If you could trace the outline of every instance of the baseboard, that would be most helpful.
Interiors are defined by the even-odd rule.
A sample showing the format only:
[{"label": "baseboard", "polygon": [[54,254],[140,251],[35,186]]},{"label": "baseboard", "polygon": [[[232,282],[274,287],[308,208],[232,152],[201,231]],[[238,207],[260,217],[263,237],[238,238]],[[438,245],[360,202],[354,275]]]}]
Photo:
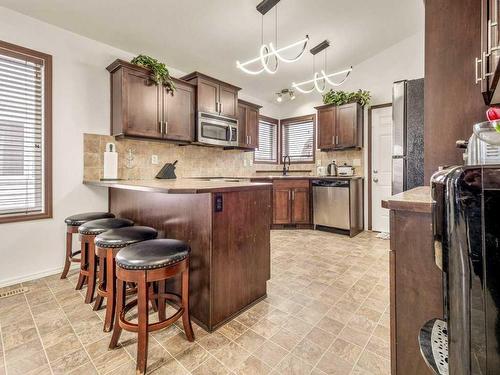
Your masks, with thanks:
[{"label": "baseboard", "polygon": [[[0,288],[6,287],[12,285],[24,282],[30,281],[49,276],[57,274],[62,272],[63,267],[59,267],[47,270],[33,274],[8,279],[0,280]],[[79,264],[75,264],[71,266],[70,270],[79,268]]]}]

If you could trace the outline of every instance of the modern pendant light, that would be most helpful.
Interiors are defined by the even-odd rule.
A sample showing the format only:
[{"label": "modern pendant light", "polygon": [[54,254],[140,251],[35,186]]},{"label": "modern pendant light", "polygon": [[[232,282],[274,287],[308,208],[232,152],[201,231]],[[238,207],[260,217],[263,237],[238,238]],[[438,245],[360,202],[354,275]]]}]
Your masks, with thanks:
[{"label": "modern pendant light", "polygon": [[[242,63],[240,61],[236,61],[237,68],[248,74],[257,75],[266,72],[273,75],[278,69],[280,61],[284,63],[291,63],[300,59],[305,52],[309,39],[308,35],[303,39],[288,45],[284,47],[278,48],[278,29],[277,3],[281,0],[263,0],[256,8],[261,14],[261,46],[259,50],[259,56]],[[267,44],[263,43],[264,35],[264,24],[263,20],[266,13],[274,7],[275,9],[275,45],[271,42]],[[302,44],[302,49],[295,57],[289,58],[282,56],[282,52],[290,50]],[[249,66],[257,64],[260,63],[260,69],[250,69]]]},{"label": "modern pendant light", "polygon": [[[353,69],[352,67],[333,73],[327,74],[327,53],[326,49],[330,46],[329,40],[325,40],[310,50],[310,52],[313,56],[313,78],[299,83],[292,82],[292,87],[298,91],[305,94],[311,93],[315,90],[319,93],[324,93],[329,85],[336,87],[340,86],[346,81]],[[315,68],[315,56],[324,50],[324,68],[318,73]],[[344,76],[340,81],[336,82],[330,79],[339,76]],[[305,88],[304,86],[312,83],[311,88]]]}]

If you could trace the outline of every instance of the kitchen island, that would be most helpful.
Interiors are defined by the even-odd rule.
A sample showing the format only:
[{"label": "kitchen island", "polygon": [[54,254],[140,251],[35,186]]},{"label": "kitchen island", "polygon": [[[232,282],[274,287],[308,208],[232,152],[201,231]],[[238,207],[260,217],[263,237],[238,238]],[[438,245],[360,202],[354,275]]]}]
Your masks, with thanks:
[{"label": "kitchen island", "polygon": [[[191,246],[190,281],[190,309],[193,320],[208,331],[212,331],[257,302],[266,297],[266,284],[270,276],[270,240],[272,183],[255,183],[247,181],[235,182],[223,180],[209,181],[190,179],[178,179],[176,180],[137,180],[109,181],[87,180],[83,183],[95,187],[109,189],[109,210],[117,216],[131,219],[138,225],[144,225],[156,228],[159,233],[159,238],[173,238],[185,241]],[[168,287],[178,290],[180,282],[176,281]]]}]

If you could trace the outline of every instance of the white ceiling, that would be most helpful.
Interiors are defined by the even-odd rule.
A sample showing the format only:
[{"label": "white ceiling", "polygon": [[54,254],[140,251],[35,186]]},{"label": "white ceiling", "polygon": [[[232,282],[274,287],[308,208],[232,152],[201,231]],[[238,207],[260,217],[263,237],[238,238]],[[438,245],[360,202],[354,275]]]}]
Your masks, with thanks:
[{"label": "white ceiling", "polygon": [[[91,0],[79,1],[57,0],[0,0],[0,5],[132,53],[145,53],[166,62],[168,66],[187,72],[197,70],[242,87],[246,94],[265,100],[272,100],[275,92],[290,86],[291,82],[310,79],[312,74],[312,56],[307,52],[299,62],[283,64],[275,75],[248,76],[235,67],[235,60],[245,61],[257,56],[260,41],[261,15],[254,8],[261,0]],[[278,44],[282,46],[303,38],[308,33],[311,39],[308,49],[325,39],[329,39],[333,44],[328,50],[328,61],[329,71],[354,65],[423,29],[424,21],[424,6],[422,0],[282,0],[278,5]],[[274,41],[274,9],[264,17],[265,31],[264,42]],[[318,57],[317,62],[324,61]]]}]

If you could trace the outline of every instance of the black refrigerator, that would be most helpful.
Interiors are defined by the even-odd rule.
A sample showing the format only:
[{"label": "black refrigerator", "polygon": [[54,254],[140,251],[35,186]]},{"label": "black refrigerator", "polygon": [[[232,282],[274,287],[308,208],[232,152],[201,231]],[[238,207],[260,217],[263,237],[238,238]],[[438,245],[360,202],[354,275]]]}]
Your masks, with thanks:
[{"label": "black refrigerator", "polygon": [[433,223],[436,265],[443,270],[444,320],[435,319],[429,322],[422,328],[419,339],[422,353],[430,367],[438,374],[469,375],[487,375],[500,374],[500,165],[475,165],[455,167],[436,173],[432,178],[432,194],[435,202]]},{"label": "black refrigerator", "polygon": [[393,100],[392,107],[393,111],[392,152],[392,194],[396,194],[416,187],[426,185],[424,182],[424,79],[404,80],[393,83]]}]

